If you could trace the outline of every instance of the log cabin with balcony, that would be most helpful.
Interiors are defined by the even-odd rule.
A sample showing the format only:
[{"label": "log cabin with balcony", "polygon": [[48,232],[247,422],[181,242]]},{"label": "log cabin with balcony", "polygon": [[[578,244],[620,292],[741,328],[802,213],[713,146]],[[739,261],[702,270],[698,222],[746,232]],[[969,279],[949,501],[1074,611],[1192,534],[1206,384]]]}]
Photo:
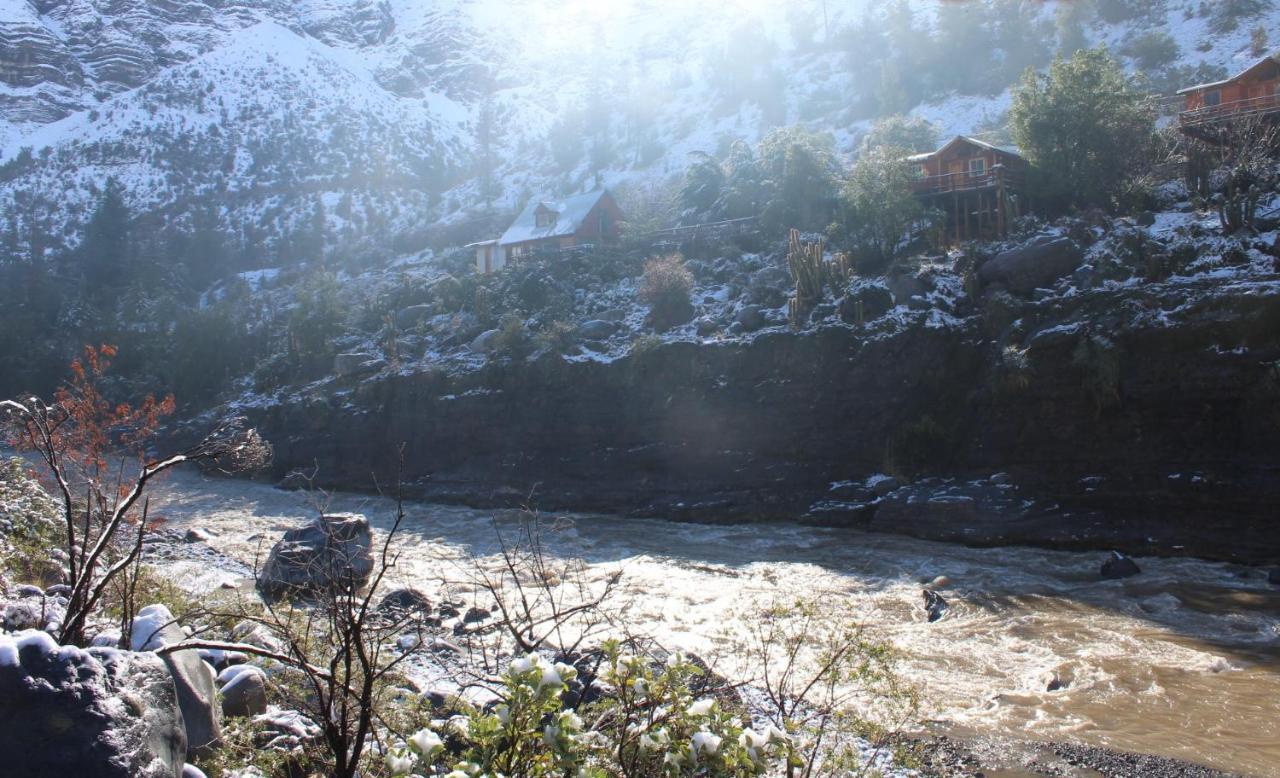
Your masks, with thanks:
[{"label": "log cabin with balcony", "polygon": [[947,235],[957,242],[975,238],[1004,237],[1011,223],[1025,208],[1022,199],[1022,186],[1027,166],[1026,160],[1015,151],[965,136],[957,136],[938,150],[909,157],[909,161],[918,165],[919,177],[913,184],[913,191],[918,198],[946,215]]},{"label": "log cabin with balcony", "polygon": [[1246,118],[1259,117],[1272,122],[1280,122],[1280,54],[1273,54],[1259,60],[1243,71],[1225,80],[1185,88],[1176,93],[1186,100],[1178,118],[1180,130],[1185,134],[1213,144],[1224,145],[1229,142],[1231,126]]},{"label": "log cabin with balcony", "polygon": [[623,215],[613,196],[606,189],[555,200],[550,199],[530,201],[501,237],[467,245],[476,251],[476,271],[486,275],[534,254],[559,252],[571,249],[616,243],[620,239]]}]

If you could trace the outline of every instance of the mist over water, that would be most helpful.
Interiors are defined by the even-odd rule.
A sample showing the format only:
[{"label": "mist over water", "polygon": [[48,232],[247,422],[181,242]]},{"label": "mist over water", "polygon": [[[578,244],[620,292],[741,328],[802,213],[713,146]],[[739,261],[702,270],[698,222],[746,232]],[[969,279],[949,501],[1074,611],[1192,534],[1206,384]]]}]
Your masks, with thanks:
[{"label": "mist over water", "polygon": [[[843,609],[893,642],[903,654],[903,674],[921,686],[926,718],[941,727],[1019,738],[1066,739],[1119,749],[1172,756],[1251,775],[1275,775],[1280,761],[1280,590],[1268,586],[1262,570],[1189,559],[1138,559],[1143,574],[1124,581],[1099,581],[1100,552],[1061,552],[1022,548],[973,549],[886,535],[780,525],[710,526],[584,515],[546,518],[548,551],[585,561],[587,579],[600,583],[620,569],[630,621],[665,644],[715,658],[723,671],[749,673],[725,653],[727,634],[762,605],[797,596],[818,597]],[[155,505],[173,527],[213,529],[212,547],[247,564],[264,557],[281,532],[315,516],[307,495],[240,481],[218,480],[182,472],[162,484]],[[476,590],[467,573],[474,558],[481,565],[496,565],[494,524],[515,530],[515,514],[410,503],[398,547],[402,554],[390,585],[412,585],[430,594],[448,580],[453,594]],[[395,514],[392,500],[334,493],[327,509],[365,513],[377,529],[386,529]],[[949,610],[941,621],[929,623],[921,603],[921,582],[946,575]],[[217,572],[190,566],[184,575],[217,576]],[[1047,692],[1048,680],[1056,675],[1065,688]]]}]

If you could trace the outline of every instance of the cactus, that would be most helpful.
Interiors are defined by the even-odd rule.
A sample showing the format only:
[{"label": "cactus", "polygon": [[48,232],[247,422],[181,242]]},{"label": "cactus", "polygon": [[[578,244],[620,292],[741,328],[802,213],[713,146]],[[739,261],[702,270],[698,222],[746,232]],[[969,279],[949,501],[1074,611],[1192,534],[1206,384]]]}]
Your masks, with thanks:
[{"label": "cactus", "polygon": [[790,243],[787,259],[789,268],[796,285],[795,294],[788,303],[789,317],[794,326],[799,326],[823,294],[824,283],[827,272],[823,258],[824,247],[822,240],[815,243],[802,243],[799,230],[792,229],[790,233]]},{"label": "cactus", "polygon": [[841,290],[846,290],[853,277],[853,260],[850,254],[841,251],[829,262],[825,263],[825,267],[827,283],[834,293],[839,294]]}]

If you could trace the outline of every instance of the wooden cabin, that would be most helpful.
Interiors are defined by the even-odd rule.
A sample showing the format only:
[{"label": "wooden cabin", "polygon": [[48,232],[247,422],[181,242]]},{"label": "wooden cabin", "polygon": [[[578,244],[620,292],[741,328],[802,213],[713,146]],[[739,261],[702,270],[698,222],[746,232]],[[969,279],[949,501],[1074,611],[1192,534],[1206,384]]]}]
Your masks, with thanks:
[{"label": "wooden cabin", "polygon": [[606,189],[556,200],[536,200],[529,202],[499,239],[470,244],[476,251],[476,269],[480,274],[494,272],[507,264],[536,253],[562,251],[566,249],[612,243],[619,239],[623,215],[614,198]]},{"label": "wooden cabin", "polygon": [[936,151],[912,156],[908,160],[918,165],[919,177],[912,186],[916,197],[947,214],[947,234],[957,241],[982,237],[1004,237],[1011,222],[1021,211],[1020,192],[1027,165],[1026,160],[1013,150],[999,147],[967,136],[958,136]]},{"label": "wooden cabin", "polygon": [[1243,71],[1225,80],[1185,88],[1176,93],[1186,99],[1179,117],[1179,127],[1184,133],[1211,142],[1224,142],[1226,137],[1223,131],[1231,122],[1245,117],[1264,116],[1273,119],[1280,116],[1280,54],[1274,54],[1259,60]]}]

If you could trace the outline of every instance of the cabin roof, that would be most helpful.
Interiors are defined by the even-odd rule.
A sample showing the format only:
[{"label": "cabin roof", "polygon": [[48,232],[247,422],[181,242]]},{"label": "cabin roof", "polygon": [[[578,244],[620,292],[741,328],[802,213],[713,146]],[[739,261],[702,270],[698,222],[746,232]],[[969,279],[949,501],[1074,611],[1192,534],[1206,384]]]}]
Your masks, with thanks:
[{"label": "cabin roof", "polygon": [[499,244],[498,243],[498,239],[489,239],[487,240],[479,241],[464,245],[464,248],[474,248]]},{"label": "cabin roof", "polygon": [[1225,86],[1252,74],[1257,70],[1270,64],[1280,66],[1280,51],[1259,59],[1242,71],[1225,79],[1188,87],[1178,90],[1176,94],[1181,95],[1197,91]]},{"label": "cabin roof", "polygon": [[917,154],[907,157],[908,161],[920,162],[942,154],[958,143],[968,143],[983,148],[1010,155],[1021,157],[1020,153],[1013,147],[1002,147],[968,136],[958,135],[940,148],[932,152]]},{"label": "cabin roof", "polygon": [[[534,200],[528,203],[522,211],[498,240],[499,245],[507,245],[524,242],[572,235],[577,232],[590,212],[603,197],[607,194],[607,190],[603,189],[558,200]],[[536,214],[540,209],[554,211],[558,216],[551,225],[541,227],[537,226]]]}]

